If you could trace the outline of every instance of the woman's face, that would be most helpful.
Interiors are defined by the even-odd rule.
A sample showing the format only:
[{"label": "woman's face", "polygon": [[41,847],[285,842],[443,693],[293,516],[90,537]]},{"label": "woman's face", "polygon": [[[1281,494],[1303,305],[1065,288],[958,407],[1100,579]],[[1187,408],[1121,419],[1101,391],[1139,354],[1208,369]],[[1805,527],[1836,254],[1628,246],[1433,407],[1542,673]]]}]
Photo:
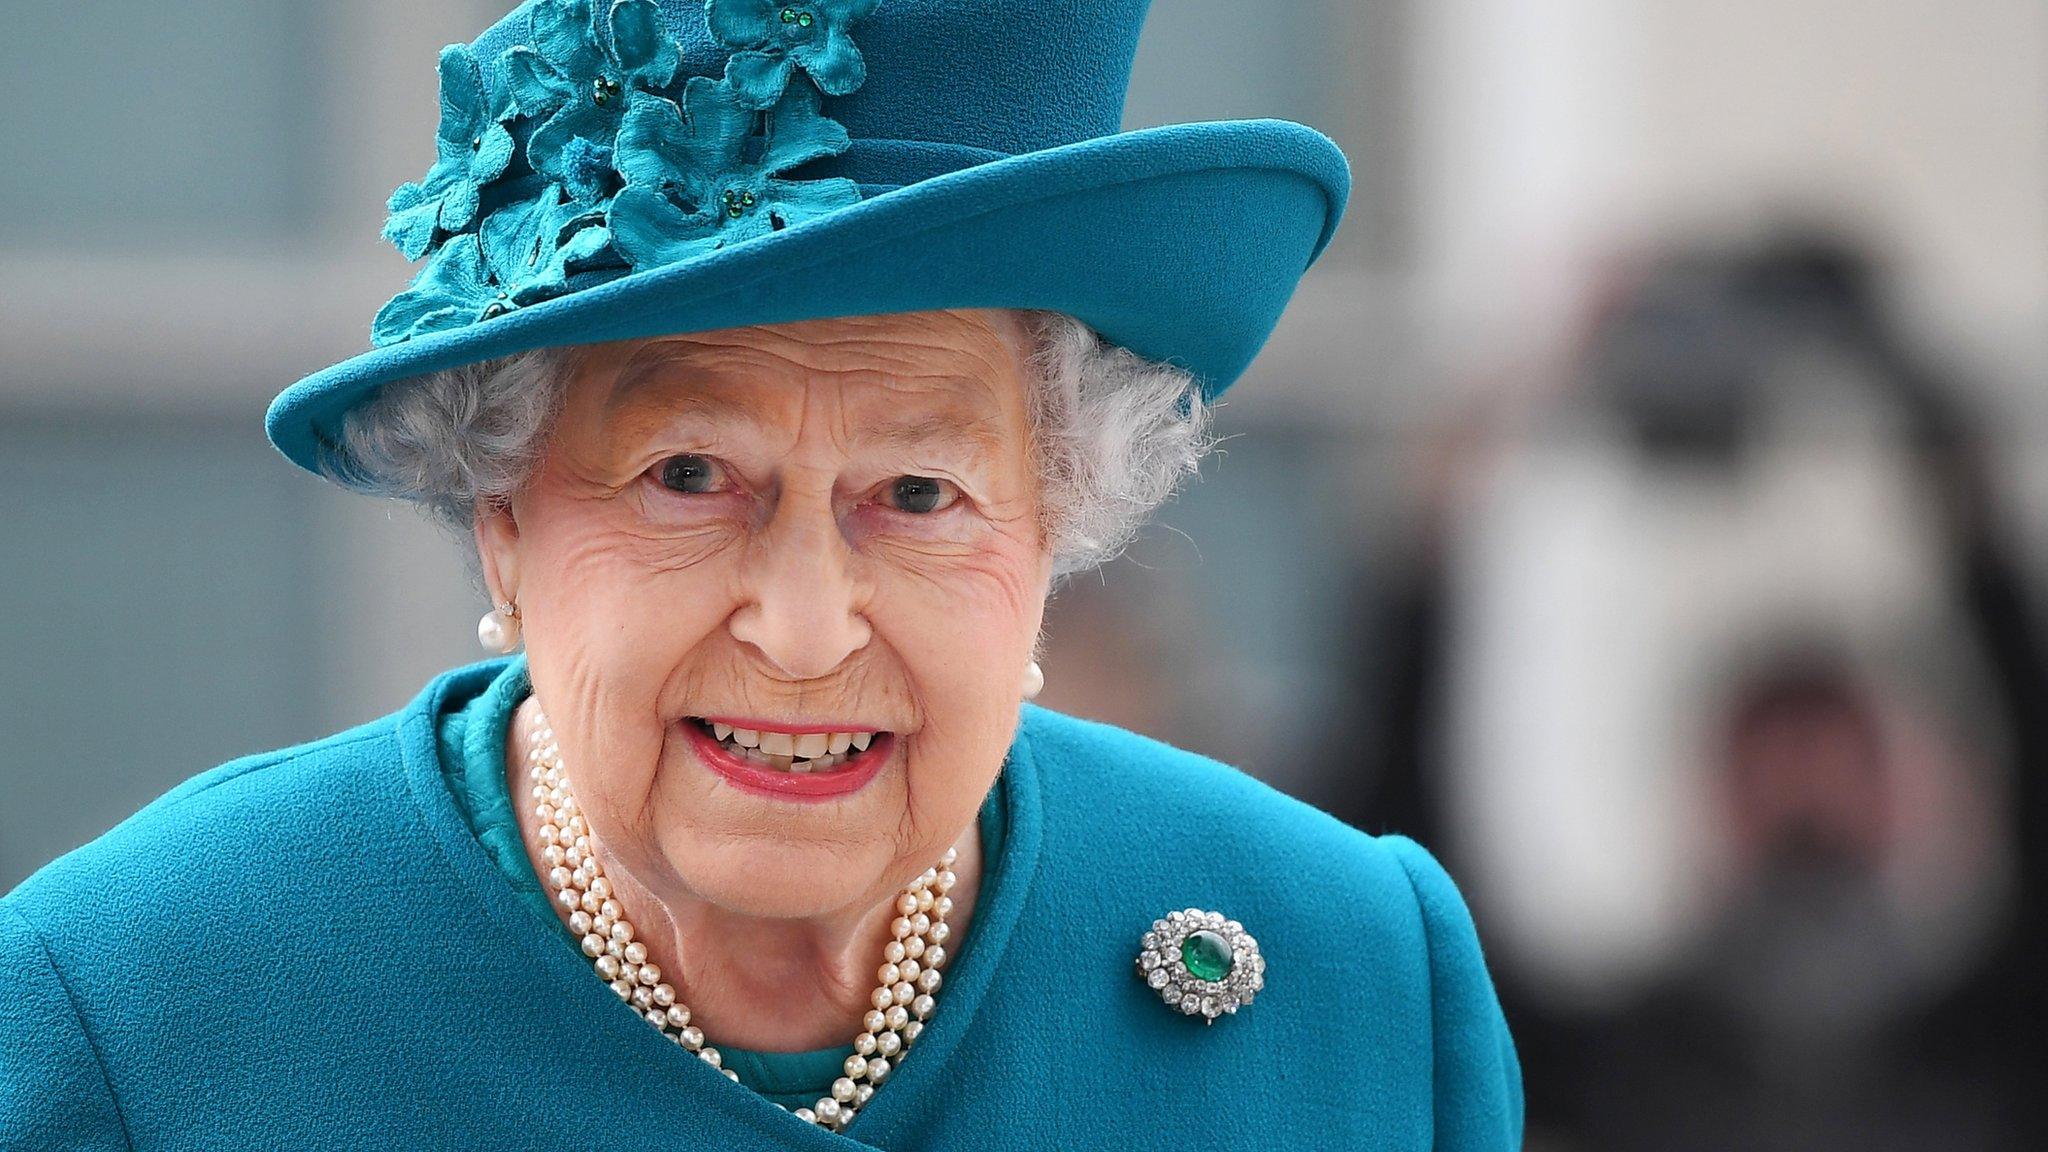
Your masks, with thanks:
[{"label": "woman's face", "polygon": [[[509,509],[480,517],[477,534],[499,591],[518,602],[534,688],[558,735],[566,767],[600,844],[649,891],[693,895],[740,913],[781,918],[864,912],[934,862],[972,822],[1011,742],[1051,574],[1029,448],[1023,325],[1014,312],[939,312],[812,321],[590,346],[576,368],[545,460]],[[719,740],[725,725],[754,732],[755,752]]]}]

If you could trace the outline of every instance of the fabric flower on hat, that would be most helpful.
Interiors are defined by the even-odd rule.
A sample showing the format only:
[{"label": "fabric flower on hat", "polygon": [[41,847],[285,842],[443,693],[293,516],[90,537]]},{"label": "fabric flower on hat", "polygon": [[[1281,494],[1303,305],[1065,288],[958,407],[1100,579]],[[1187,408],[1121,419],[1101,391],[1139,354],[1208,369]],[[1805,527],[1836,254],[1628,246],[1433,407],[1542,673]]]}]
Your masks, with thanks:
[{"label": "fabric flower on hat", "polygon": [[787,87],[793,65],[802,67],[824,93],[840,97],[856,90],[865,79],[865,63],[849,32],[852,25],[874,11],[880,0],[706,0],[708,29],[722,45],[736,50],[727,63],[726,77],[744,106],[758,109],[775,105]]},{"label": "fabric flower on hat", "polygon": [[[774,231],[860,201],[857,185],[841,177],[785,181],[776,175],[812,160],[844,152],[850,143],[845,126],[819,113],[820,96],[810,85],[793,85],[765,115],[747,109],[726,83],[696,76],[687,83],[683,107],[658,97],[640,96],[626,116],[618,138],[617,168],[628,184],[611,202],[608,220],[614,246],[639,269],[667,264]],[[755,123],[766,121],[761,137],[752,136]]]},{"label": "fabric flower on hat", "polygon": [[381,346],[431,332],[462,327],[568,291],[569,274],[597,260],[611,241],[601,210],[567,196],[560,184],[549,185],[538,197],[513,203],[486,216],[478,230],[450,237],[418,274],[410,287],[385,305],[373,322],[372,343]]},{"label": "fabric flower on hat", "polygon": [[441,117],[437,137],[438,159],[422,182],[402,184],[388,200],[389,216],[381,233],[411,261],[421,258],[441,234],[459,232],[472,226],[479,211],[481,187],[503,175],[514,152],[513,138],[500,121],[507,110],[487,86],[477,63],[467,45],[451,45],[443,49],[439,60]]},{"label": "fabric flower on hat", "polygon": [[636,92],[658,91],[673,82],[680,64],[680,45],[666,30],[653,0],[617,0],[601,22],[598,15],[603,0],[542,0],[531,12],[531,44],[512,47],[500,58],[506,84],[521,115],[545,119],[529,137],[525,150],[530,166],[545,179],[561,181],[576,198],[595,199],[610,179],[612,142]]}]

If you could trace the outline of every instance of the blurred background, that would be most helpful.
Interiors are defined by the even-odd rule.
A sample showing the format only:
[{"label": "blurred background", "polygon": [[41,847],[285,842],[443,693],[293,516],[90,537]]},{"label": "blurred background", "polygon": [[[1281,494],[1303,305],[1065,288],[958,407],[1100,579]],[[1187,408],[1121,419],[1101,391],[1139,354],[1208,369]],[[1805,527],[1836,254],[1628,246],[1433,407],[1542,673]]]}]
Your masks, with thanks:
[{"label": "blurred background", "polygon": [[[1324,128],[1353,158],[1358,187],[1345,228],[1218,419],[1225,447],[1128,557],[1063,589],[1052,605],[1045,705],[1116,722],[1225,759],[1366,829],[1414,834],[1444,857],[1472,903],[1524,1059],[1531,1149],[2011,1149],[2043,1147],[2048,921],[2048,645],[2048,6],[2037,0],[1296,0],[1288,5],[1156,0],[1132,84],[1128,124],[1277,114]],[[80,0],[13,7],[0,49],[0,720],[0,890],[221,759],[313,738],[399,708],[434,672],[472,660],[480,598],[459,548],[407,509],[334,492],[287,465],[261,437],[262,407],[284,383],[365,347],[369,317],[410,273],[377,237],[387,193],[431,161],[437,46],[471,39],[508,1]]]}]

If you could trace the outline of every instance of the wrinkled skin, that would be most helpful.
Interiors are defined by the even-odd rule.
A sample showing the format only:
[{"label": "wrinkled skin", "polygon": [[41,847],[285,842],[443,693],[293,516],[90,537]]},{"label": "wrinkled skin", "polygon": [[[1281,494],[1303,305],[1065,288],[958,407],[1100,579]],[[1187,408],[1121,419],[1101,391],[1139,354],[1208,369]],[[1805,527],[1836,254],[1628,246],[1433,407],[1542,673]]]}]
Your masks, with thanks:
[{"label": "wrinkled skin", "polygon": [[[971,918],[982,862],[975,818],[1013,739],[1026,667],[1036,649],[1052,568],[1030,448],[1023,322],[1011,311],[947,312],[812,321],[589,346],[576,365],[549,448],[533,479],[506,507],[480,511],[475,534],[492,594],[518,604],[535,694],[553,725],[600,862],[641,938],[713,1043],[783,1051],[846,1043],[860,1026],[898,889],[956,845],[955,934]],[[767,717],[808,726],[896,732],[897,745],[873,781],[846,797],[803,802],[742,790],[704,764],[684,734],[685,716]],[[506,755],[530,857],[543,878],[524,760],[531,699],[516,717]],[[937,509],[903,490],[902,476],[942,480]],[[667,460],[698,456],[685,482]]]}]

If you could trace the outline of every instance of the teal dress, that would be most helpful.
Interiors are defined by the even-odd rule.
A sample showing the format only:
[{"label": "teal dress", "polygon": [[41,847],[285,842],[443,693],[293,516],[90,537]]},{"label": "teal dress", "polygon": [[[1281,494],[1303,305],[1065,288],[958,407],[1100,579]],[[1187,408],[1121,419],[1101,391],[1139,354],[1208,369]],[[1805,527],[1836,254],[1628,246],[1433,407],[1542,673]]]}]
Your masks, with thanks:
[{"label": "teal dress", "polygon": [[[1521,1144],[1521,1072],[1468,912],[1451,880],[1424,849],[1398,836],[1369,837],[1222,764],[1127,731],[1025,703],[983,828],[996,830],[974,916],[922,1038],[843,1135],[805,1124],[762,1094],[797,1098],[815,1087],[825,1053],[752,1054],[735,1084],[655,1031],[598,978],[531,885],[503,797],[481,779],[499,757],[470,754],[498,737],[518,689],[517,659],[488,661],[439,675],[400,711],[313,743],[249,757],[201,772],[0,897],[0,1149],[535,1147],[774,1149],[1312,1148],[1506,1150]],[[1134,970],[1140,935],[1158,915],[1195,905],[1242,920],[1266,956],[1266,985],[1251,1005],[1211,1026],[1167,1009]]]}]

